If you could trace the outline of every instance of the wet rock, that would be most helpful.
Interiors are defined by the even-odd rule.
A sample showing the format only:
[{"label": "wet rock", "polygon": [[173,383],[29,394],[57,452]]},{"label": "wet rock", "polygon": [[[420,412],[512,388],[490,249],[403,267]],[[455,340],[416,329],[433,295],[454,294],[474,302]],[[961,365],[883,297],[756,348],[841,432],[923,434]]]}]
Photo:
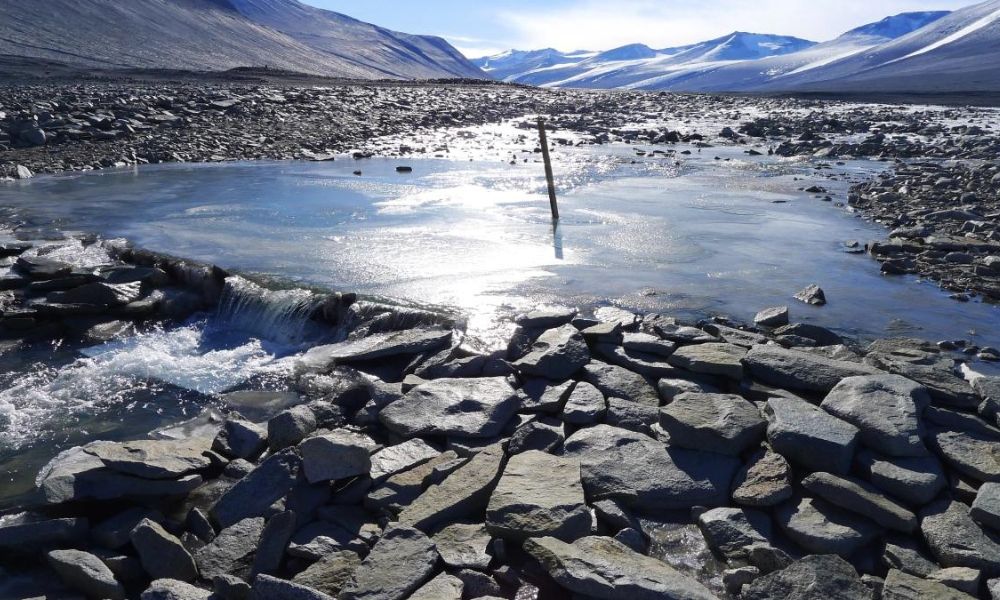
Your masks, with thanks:
[{"label": "wet rock", "polygon": [[268,421],[267,426],[267,437],[270,450],[276,452],[298,444],[315,431],[317,427],[317,421],[315,413],[306,405],[300,405],[283,411]]},{"label": "wet rock", "polygon": [[373,334],[359,339],[326,346],[313,347],[303,355],[301,362],[305,367],[323,371],[335,364],[347,364],[401,356],[422,354],[446,347],[451,343],[452,335],[451,330],[414,328],[405,330]]},{"label": "wet rock", "polygon": [[390,525],[341,591],[340,600],[358,600],[369,599],[402,600],[421,587],[432,575],[439,556],[432,541],[419,530],[399,525]]},{"label": "wet rock", "polygon": [[633,508],[640,510],[653,510],[686,509],[694,505],[717,506],[726,504],[733,476],[741,464],[738,459],[720,454],[666,447],[661,443],[642,434],[605,425],[599,425],[581,430],[569,437],[564,445],[565,456],[579,458],[582,464],[581,473],[585,491],[590,500],[616,499]]},{"label": "wet rock", "polygon": [[991,528],[996,532],[1000,532],[1000,483],[991,483],[984,483],[979,489],[975,500],[971,509],[971,515],[978,523]]},{"label": "wet rock", "polygon": [[53,292],[47,296],[48,302],[59,304],[86,305],[108,307],[121,306],[137,301],[142,297],[141,284],[137,282],[122,284],[113,284],[98,282],[85,284],[63,292]]},{"label": "wet rock", "polygon": [[266,429],[245,419],[229,417],[225,422],[219,433],[213,441],[212,450],[231,458],[239,458],[254,461],[267,449],[267,433]]},{"label": "wet rock", "polygon": [[462,580],[446,573],[442,573],[424,585],[410,596],[408,600],[462,600],[463,596],[464,586]]},{"label": "wet rock", "polygon": [[348,478],[369,473],[371,466],[370,453],[377,449],[377,445],[369,436],[345,430],[336,430],[330,433],[308,438],[299,444],[299,450],[302,457],[303,471],[309,483],[315,483]]},{"label": "wet rock", "polygon": [[550,537],[528,539],[524,545],[525,551],[535,558],[555,581],[573,593],[600,598],[631,598],[637,600],[649,600],[665,598],[675,598],[687,600],[708,600],[716,598],[710,591],[695,580],[682,574],[663,562],[635,552],[619,542],[605,537],[585,537],[571,544]]},{"label": "wet rock", "polygon": [[882,596],[885,600],[972,600],[973,597],[938,582],[913,576],[898,570],[890,570],[884,585]]},{"label": "wet rock", "polygon": [[72,271],[72,266],[67,263],[38,256],[26,256],[22,255],[15,261],[15,270],[33,280],[50,280],[68,276]]},{"label": "wet rock", "polygon": [[846,557],[871,541],[880,533],[880,529],[871,521],[812,498],[802,498],[791,500],[780,506],[774,514],[775,519],[790,539],[809,552],[819,554],[836,554]]},{"label": "wet rock", "polygon": [[799,390],[821,392],[829,392],[842,380],[849,377],[879,374],[875,369],[851,362],[831,359],[795,350],[790,350],[775,346],[755,346],[746,355],[744,363],[751,376],[766,383],[790,390]]},{"label": "wet rock", "polygon": [[499,481],[489,500],[486,513],[486,528],[495,536],[520,541],[530,537],[542,537],[549,536],[571,541],[589,533],[591,529],[591,516],[585,502],[578,459],[556,457],[539,451],[528,451],[514,456],[509,460]]},{"label": "wet rock", "polygon": [[941,463],[934,456],[903,458],[894,458],[882,457],[867,450],[861,450],[856,457],[856,464],[860,473],[880,489],[904,501],[914,505],[923,505],[934,499],[947,485],[947,480]]},{"label": "wet rock", "polygon": [[715,508],[707,511],[698,516],[697,523],[711,549],[729,560],[746,559],[746,547],[755,544],[768,544],[773,536],[770,518],[765,512],[732,508]]},{"label": "wet rock", "polygon": [[384,448],[370,456],[371,466],[370,475],[372,479],[378,481],[395,474],[409,469],[426,462],[438,456],[440,452],[423,440],[417,438],[395,445]]},{"label": "wet rock", "polygon": [[349,551],[336,551],[326,556],[308,567],[292,579],[293,583],[309,587],[336,598],[361,563],[361,559],[356,552]]},{"label": "wet rock", "polygon": [[927,506],[920,512],[922,533],[932,553],[939,563],[946,567],[965,567],[982,570],[988,575],[993,576],[1000,572],[1000,545],[986,534],[975,522],[969,514],[969,508],[960,503],[941,500]]},{"label": "wet rock", "polygon": [[453,568],[467,568],[481,570],[487,569],[492,558],[487,552],[493,538],[483,524],[459,524],[448,525],[432,537],[437,549],[446,565]]},{"label": "wet rock", "polygon": [[606,411],[606,402],[603,394],[594,386],[585,382],[580,382],[575,387],[563,407],[561,418],[564,422],[576,425],[588,425],[598,422],[603,419]]},{"label": "wet rock", "polygon": [[540,310],[530,312],[526,314],[517,316],[514,322],[523,327],[533,329],[549,329],[559,327],[568,323],[578,314],[578,310],[571,308],[554,308],[550,309]]},{"label": "wet rock", "polygon": [[781,327],[789,324],[789,310],[787,306],[781,306],[779,307],[773,307],[765,309],[757,313],[754,319],[754,323],[763,327]]},{"label": "wet rock", "polygon": [[254,580],[250,595],[251,600],[335,600],[331,596],[306,586],[266,575],[258,575]]},{"label": "wet rock", "polygon": [[202,578],[209,579],[222,575],[234,575],[243,579],[248,579],[252,566],[255,553],[265,526],[265,519],[258,517],[245,519],[220,531],[215,540],[195,553],[194,557]]},{"label": "wet rock", "polygon": [[931,428],[928,437],[928,442],[947,464],[964,475],[982,482],[1000,482],[1000,442],[991,436],[957,431],[949,431]]},{"label": "wet rock", "polygon": [[759,443],[766,428],[766,423],[756,406],[736,395],[684,393],[674,398],[673,402],[660,410],[660,424],[670,436],[670,443],[679,447],[731,455],[739,455],[746,449]]},{"label": "wet rock", "polygon": [[830,555],[808,556],[783,569],[757,579],[742,591],[741,599],[748,600],[855,600],[870,597],[870,593],[852,566],[841,557]]},{"label": "wet rock", "polygon": [[514,363],[518,370],[528,375],[540,376],[555,380],[565,380],[578,371],[590,361],[590,354],[583,336],[573,325],[564,325],[558,328],[546,331],[535,341],[527,355]]},{"label": "wet rock", "polygon": [[783,456],[769,450],[761,450],[755,454],[745,466],[739,471],[734,479],[732,497],[733,501],[740,505],[752,507],[766,507],[775,506],[792,497],[793,491],[791,484],[791,467]]},{"label": "wet rock", "polygon": [[414,388],[401,399],[391,404],[381,411],[380,418],[388,429],[406,437],[413,437],[425,435],[444,435],[460,437],[487,438],[496,436],[518,409],[518,396],[504,377],[492,378],[435,380]]},{"label": "wet rock", "polygon": [[652,406],[659,406],[659,399],[655,389],[643,376],[618,366],[592,360],[584,369],[583,378],[603,393],[605,397],[615,397]]},{"label": "wet rock", "polygon": [[125,589],[115,578],[112,572],[98,557],[86,552],[75,550],[53,550],[47,554],[48,563],[62,581],[72,588],[81,592],[90,597],[112,600],[124,600],[126,596]]},{"label": "wet rock", "polygon": [[153,579],[173,579],[188,582],[193,581],[198,575],[198,569],[194,559],[178,538],[172,535],[156,522],[145,519],[134,528],[131,533],[132,544],[139,556],[144,570]]},{"label": "wet rock", "polygon": [[924,430],[920,416],[930,403],[930,396],[924,387],[897,374],[845,378],[826,397],[821,405],[824,410],[857,427],[860,431],[860,439],[863,444],[887,456],[922,456],[928,453],[922,441]]},{"label": "wet rock", "polygon": [[802,400],[787,398],[773,398],[765,404],[764,413],[768,421],[767,436],[773,448],[791,461],[812,470],[829,471],[840,474],[847,473],[851,467],[858,436],[857,428]]},{"label": "wet rock", "polygon": [[846,509],[866,517],[884,527],[907,533],[914,531],[918,525],[916,515],[897,503],[881,494],[875,486],[866,482],[850,478],[840,477],[827,473],[812,473],[801,482],[803,487],[835,506]]},{"label": "wet rock", "polygon": [[794,295],[795,299],[807,304],[818,306],[826,305],[827,301],[824,291],[817,285],[813,284],[808,286],[796,294]]},{"label": "wet rock", "polygon": [[668,358],[668,362],[672,365],[692,372],[707,375],[713,375],[738,380],[743,378],[743,365],[741,361],[747,352],[745,348],[732,344],[707,343],[698,345],[684,346],[679,348]]},{"label": "wet rock", "polygon": [[146,479],[176,479],[206,468],[212,463],[206,453],[212,441],[200,438],[193,438],[182,440],[143,440],[119,443],[107,443],[85,446],[85,451],[97,457],[110,469],[129,475]]},{"label": "wet rock", "polygon": [[152,582],[150,586],[141,595],[141,600],[209,600],[211,596],[211,592],[180,581],[165,579],[161,579]]},{"label": "wet rock", "polygon": [[302,478],[302,460],[295,449],[288,449],[269,457],[222,495],[211,509],[211,515],[219,527],[225,529],[245,519],[267,514],[271,505],[288,494],[291,490]]},{"label": "wet rock", "polygon": [[492,446],[475,455],[470,461],[457,469],[439,484],[431,486],[402,511],[398,523],[427,531],[444,522],[454,522],[485,509],[490,496],[500,477],[504,459],[503,449],[498,446]]}]

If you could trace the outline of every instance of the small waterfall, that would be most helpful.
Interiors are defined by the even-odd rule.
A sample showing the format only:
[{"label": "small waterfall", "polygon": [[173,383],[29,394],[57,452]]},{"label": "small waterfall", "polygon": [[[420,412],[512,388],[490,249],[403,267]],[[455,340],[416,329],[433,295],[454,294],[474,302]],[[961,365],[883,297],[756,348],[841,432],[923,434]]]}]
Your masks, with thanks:
[{"label": "small waterfall", "polygon": [[301,289],[269,290],[240,277],[232,276],[226,279],[218,309],[216,322],[212,326],[218,330],[233,330],[253,335],[265,340],[287,345],[299,345],[308,340],[323,336],[322,327],[310,318],[323,301],[323,297],[310,291]]}]

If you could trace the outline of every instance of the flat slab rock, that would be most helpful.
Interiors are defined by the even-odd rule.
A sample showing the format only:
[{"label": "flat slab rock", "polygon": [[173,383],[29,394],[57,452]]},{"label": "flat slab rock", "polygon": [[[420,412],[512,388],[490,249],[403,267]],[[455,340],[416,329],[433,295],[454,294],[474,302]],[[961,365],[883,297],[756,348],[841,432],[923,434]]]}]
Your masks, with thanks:
[{"label": "flat slab rock", "polygon": [[414,355],[445,347],[451,342],[452,334],[451,330],[417,328],[401,331],[373,334],[360,339],[324,346],[315,347],[306,352],[299,361],[307,368],[323,369],[335,364],[343,364],[404,355]]},{"label": "flat slab rock", "polygon": [[78,550],[55,550],[48,553],[47,558],[50,566],[63,581],[72,588],[90,596],[110,600],[124,600],[126,596],[125,589],[115,578],[112,572],[101,559],[92,554]]},{"label": "flat slab rock", "polygon": [[584,368],[583,379],[601,391],[607,397],[614,397],[652,406],[657,408],[660,402],[656,389],[641,375],[622,367],[593,360]]},{"label": "flat slab rock", "polygon": [[924,505],[934,499],[947,485],[947,479],[941,462],[933,455],[921,457],[883,457],[863,448],[856,456],[855,464],[860,474],[877,487],[891,495],[912,505]]},{"label": "flat slab rock", "polygon": [[948,465],[966,476],[981,482],[1000,482],[1000,442],[990,436],[960,431],[953,431],[931,428],[928,437],[928,442]]},{"label": "flat slab rock", "polygon": [[549,536],[571,541],[591,532],[592,521],[590,512],[585,501],[579,459],[560,457],[538,451],[528,451],[510,458],[488,504],[486,514],[486,527],[494,536],[521,541],[527,538]]},{"label": "flat slab rock", "polygon": [[811,498],[794,498],[779,507],[774,514],[775,520],[794,542],[809,552],[819,554],[836,554],[846,557],[874,539],[882,530],[872,522],[860,516],[842,510],[822,501]]},{"label": "flat slab rock", "polygon": [[635,509],[649,510],[687,509],[693,506],[720,506],[727,503],[731,483],[736,472],[742,464],[738,458],[714,453],[667,447],[663,444],[643,434],[605,425],[598,425],[575,433],[564,443],[564,455],[580,459],[584,488],[590,500],[616,499]]},{"label": "flat slab rock", "polygon": [[771,398],[764,407],[764,414],[768,422],[767,437],[773,448],[791,461],[814,471],[829,471],[841,474],[847,473],[851,466],[858,440],[859,430],[854,426],[803,400],[791,398]]},{"label": "flat slab rock", "polygon": [[921,415],[930,403],[930,395],[925,387],[902,376],[885,374],[886,375],[852,377],[844,379],[826,396],[821,405],[824,410],[857,427],[860,431],[861,442],[868,447],[889,456],[925,456],[928,452],[923,442],[924,430]]},{"label": "flat slab rock", "polygon": [[518,396],[506,378],[501,377],[465,379],[443,379],[428,382],[414,388],[401,399],[390,404],[381,411],[380,418],[387,428],[400,435],[407,437],[415,437],[427,435],[441,435],[477,438],[488,438],[497,436],[516,411],[519,404]]},{"label": "flat slab rock", "polygon": [[864,481],[821,472],[810,474],[800,483],[803,487],[835,506],[849,510],[868,518],[881,526],[905,533],[912,533],[918,526],[916,515],[903,506],[882,494],[874,485]]},{"label": "flat slab rock", "polygon": [[570,544],[551,537],[533,538],[525,542],[524,549],[539,562],[557,583],[574,593],[597,598],[628,598],[632,600],[661,600],[665,598],[680,600],[715,600],[716,596],[696,580],[681,573],[662,561],[637,553],[615,539],[594,536],[580,539]]},{"label": "flat slab rock", "polygon": [[207,468],[212,462],[205,453],[211,449],[212,440],[205,438],[190,438],[182,440],[142,440],[118,443],[109,443],[95,444],[85,447],[85,451],[99,458],[108,468],[125,474],[148,479],[176,479],[188,474]]},{"label": "flat slab rock", "polygon": [[747,352],[746,348],[732,344],[724,343],[707,343],[680,347],[668,359],[669,364],[695,373],[725,377],[736,380],[742,379],[744,370],[742,360]]},{"label": "flat slab rock", "polygon": [[440,557],[433,542],[421,531],[392,523],[383,533],[381,537],[341,591],[340,600],[384,600],[406,598],[430,579]]},{"label": "flat slab rock", "polygon": [[921,521],[920,525],[923,536],[937,561],[945,567],[965,567],[982,570],[989,577],[1000,575],[1000,544],[987,534],[971,517],[969,507],[959,502],[940,500],[925,507],[920,513]]},{"label": "flat slab rock", "polygon": [[660,424],[670,436],[670,443],[679,447],[737,456],[748,448],[759,443],[766,428],[766,423],[756,406],[738,395],[685,393],[674,398],[673,402],[660,410]]},{"label": "flat slab rock", "polygon": [[565,380],[578,371],[590,361],[590,353],[582,333],[573,326],[568,324],[557,328],[547,330],[535,341],[526,355],[514,363],[518,370],[528,375],[544,377],[553,380]]},{"label": "flat slab rock", "polygon": [[975,596],[970,595],[948,586],[940,582],[911,575],[892,568],[887,575],[883,589],[883,597],[887,600],[974,600]]},{"label": "flat slab rock", "polygon": [[857,363],[826,358],[815,354],[787,349],[772,345],[758,345],[750,349],[743,361],[750,375],[765,383],[787,389],[820,392],[829,392],[842,380],[849,377],[881,374],[877,369]]},{"label": "flat slab rock", "polygon": [[845,559],[832,555],[813,555],[794,562],[787,567],[759,578],[744,588],[740,599],[745,600],[852,600],[871,598],[871,591],[862,581],[855,569]]}]

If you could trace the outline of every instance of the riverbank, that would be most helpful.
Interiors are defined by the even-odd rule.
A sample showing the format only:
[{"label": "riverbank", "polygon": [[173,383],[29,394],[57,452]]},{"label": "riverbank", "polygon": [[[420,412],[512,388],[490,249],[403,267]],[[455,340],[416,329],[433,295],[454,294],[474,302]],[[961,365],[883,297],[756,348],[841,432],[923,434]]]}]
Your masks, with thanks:
[{"label": "riverbank", "polygon": [[445,316],[360,301],[351,294],[274,296],[219,269],[131,248],[117,241],[99,245],[116,263],[88,276],[23,246],[8,245],[23,293],[36,340],[63,336],[69,324],[93,320],[85,335],[104,336],[130,322],[173,320],[205,308],[274,329],[281,319],[313,341],[274,385],[224,394],[218,417],[199,417],[147,439],[91,442],[63,453],[39,473],[37,493],[16,512],[0,518],[1,596],[19,598],[75,593],[106,598],[317,598],[435,598],[614,597],[623,593],[701,598],[783,598],[806,586],[824,597],[989,597],[999,580],[996,498],[1000,469],[999,379],[959,370],[968,357],[918,340],[881,340],[863,348],[819,326],[789,323],[785,309],[763,311],[756,326],[718,320],[684,324],[668,316],[604,308],[589,316],[568,308],[523,314],[507,349],[479,354],[466,345],[459,323]]}]

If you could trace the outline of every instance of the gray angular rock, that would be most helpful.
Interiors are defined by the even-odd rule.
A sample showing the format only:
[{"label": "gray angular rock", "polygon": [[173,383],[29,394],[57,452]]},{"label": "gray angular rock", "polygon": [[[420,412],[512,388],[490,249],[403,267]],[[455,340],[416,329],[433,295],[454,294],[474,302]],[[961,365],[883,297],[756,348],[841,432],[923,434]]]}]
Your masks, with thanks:
[{"label": "gray angular rock", "polygon": [[439,556],[432,541],[420,530],[393,524],[387,528],[368,556],[364,559],[340,594],[340,600],[402,600],[421,587],[432,575]]},{"label": "gray angular rock", "polygon": [[559,412],[575,385],[574,380],[556,384],[544,378],[526,378],[519,392],[521,396],[521,412],[534,414],[539,413],[554,414]]},{"label": "gray angular rock", "polygon": [[440,454],[438,450],[423,440],[417,438],[396,445],[385,447],[370,456],[371,463],[370,476],[373,480],[378,481],[395,474],[409,469],[433,459]]},{"label": "gray angular rock", "polygon": [[1000,442],[1000,429],[972,414],[934,406],[929,406],[924,414],[925,420],[930,424],[934,425],[941,429],[951,430],[984,435]]},{"label": "gray angular rock", "polygon": [[654,355],[666,358],[670,356],[676,349],[677,345],[672,342],[660,339],[659,337],[645,333],[625,333],[621,344],[625,351],[638,352]]},{"label": "gray angular rock", "polygon": [[903,501],[915,505],[923,505],[934,499],[947,485],[947,479],[940,461],[934,456],[899,458],[882,457],[868,450],[863,449],[857,453],[855,464],[859,473],[880,489]]},{"label": "gray angular rock", "polygon": [[827,302],[824,291],[818,285],[812,284],[795,294],[794,298],[804,303],[817,306],[825,305]]},{"label": "gray angular rock", "polygon": [[789,537],[797,544],[811,553],[820,554],[836,554],[846,557],[871,541],[881,532],[878,526],[866,519],[812,498],[795,498],[778,507],[774,514],[775,520]]},{"label": "gray angular rock", "polygon": [[763,412],[768,422],[767,437],[772,447],[792,462],[814,471],[830,471],[840,474],[847,473],[850,469],[857,443],[859,431],[856,427],[831,415],[806,401],[792,398],[771,398],[766,404]]},{"label": "gray angular rock", "polygon": [[194,559],[180,540],[168,532],[156,522],[145,518],[131,532],[131,540],[146,573],[153,579],[171,579],[188,582],[195,580],[199,573]]},{"label": "gray angular rock", "polygon": [[0,517],[0,555],[11,555],[30,554],[44,550],[62,547],[83,542],[87,536],[89,525],[87,518],[71,518],[49,519],[30,513],[18,513]]},{"label": "gray angular rock", "polygon": [[660,600],[667,598],[678,600],[715,600],[715,595],[696,580],[681,573],[662,561],[640,554],[610,537],[584,537],[570,544],[552,537],[532,538],[524,543],[524,550],[534,557],[557,583],[574,593],[594,598],[628,598],[632,600]]},{"label": "gray angular rock", "polygon": [[281,450],[298,444],[317,429],[317,417],[308,405],[299,405],[283,411],[268,421],[267,426],[267,436],[269,448],[273,453]]},{"label": "gray angular rock", "polygon": [[462,580],[446,573],[442,573],[424,585],[410,596],[408,600],[462,600],[463,596],[464,586]]},{"label": "gray angular rock", "polygon": [[487,552],[493,538],[484,524],[465,524],[459,523],[447,526],[432,537],[437,549],[446,565],[453,568],[467,568],[481,570],[486,570],[491,562],[491,557]]},{"label": "gray angular rock", "polygon": [[698,516],[697,523],[710,549],[729,560],[746,559],[746,548],[754,544],[770,544],[773,537],[771,522],[768,514],[760,511],[723,507],[708,510]]},{"label": "gray angular rock", "polygon": [[810,353],[768,345],[758,345],[750,349],[743,362],[751,376],[765,383],[790,390],[801,390],[819,392],[829,392],[842,380],[848,377],[880,374],[876,369],[852,362],[831,359]]},{"label": "gray angular rock", "polygon": [[948,431],[931,427],[928,437],[928,442],[939,455],[943,461],[961,474],[981,482],[1000,482],[1000,442],[987,435],[957,431]]},{"label": "gray angular rock", "polygon": [[164,516],[159,510],[139,507],[135,507],[125,510],[103,521],[91,529],[91,538],[104,548],[116,550],[130,543],[131,533],[145,518],[160,524],[164,521]]},{"label": "gray angular rock", "polygon": [[659,421],[659,410],[654,407],[617,398],[608,398],[608,411],[605,416],[605,423],[612,426],[652,435],[655,426]]},{"label": "gray angular rock", "polygon": [[887,574],[882,593],[883,600],[972,600],[974,597],[947,586],[939,582],[910,575],[894,569]]},{"label": "gray angular rock", "polygon": [[485,509],[492,492],[500,478],[505,457],[502,447],[496,445],[479,452],[440,483],[429,487],[400,513],[398,523],[427,531],[444,522],[454,522]]},{"label": "gray angular rock", "polygon": [[126,596],[124,587],[117,581],[112,572],[98,557],[92,554],[78,550],[54,550],[47,554],[48,564],[64,583],[70,587],[83,593],[89,597],[105,600],[124,600]]},{"label": "gray angular rock", "polygon": [[511,457],[488,503],[486,514],[486,526],[491,535],[522,542],[525,538],[549,536],[571,541],[591,532],[591,516],[585,501],[580,472],[580,463],[577,459],[558,457],[538,451],[529,451]]},{"label": "gray angular rock", "polygon": [[726,504],[733,476],[741,464],[738,459],[720,454],[666,447],[662,443],[642,434],[605,425],[598,425],[575,433],[564,443],[564,455],[580,459],[582,479],[589,500],[616,499],[635,509],[650,510],[686,509],[696,505],[713,507]]},{"label": "gray angular rock", "polygon": [[882,564],[890,569],[897,569],[906,573],[920,577],[926,577],[933,572],[939,569],[938,565],[922,555],[919,551],[914,548],[916,544],[910,544],[914,547],[905,547],[890,543],[886,543],[882,557]]},{"label": "gray angular rock", "polygon": [[833,505],[859,514],[870,519],[881,526],[910,534],[918,527],[917,516],[904,507],[885,496],[872,484],[851,478],[838,476],[828,473],[818,472],[808,476],[800,483],[803,487]]},{"label": "gray angular rock", "polygon": [[736,380],[742,379],[744,370],[742,360],[747,353],[747,349],[733,344],[721,343],[707,343],[680,347],[668,358],[668,362],[674,366],[695,373],[718,376]]},{"label": "gray angular rock", "polygon": [[212,449],[227,457],[243,459],[253,461],[260,457],[267,448],[267,430],[261,426],[244,419],[236,417],[230,417],[225,422],[212,444]]},{"label": "gray angular rock", "polygon": [[514,363],[520,372],[530,375],[544,377],[554,380],[565,380],[585,366],[590,360],[590,353],[582,333],[570,324],[547,330],[534,342],[528,354]]},{"label": "gray angular rock", "polygon": [[793,494],[791,482],[791,468],[787,460],[780,454],[763,449],[756,453],[745,466],[740,469],[733,481],[732,500],[738,504],[751,507],[766,507],[775,506],[790,498]]},{"label": "gray angular rock", "polygon": [[365,337],[336,344],[315,347],[306,352],[300,360],[301,364],[308,369],[323,371],[336,364],[347,364],[399,356],[423,354],[446,347],[451,343],[452,332],[448,330],[429,328],[415,328],[405,330],[371,334]]},{"label": "gray angular rock", "polygon": [[577,316],[578,310],[574,308],[560,307],[554,308],[542,309],[519,315],[515,319],[515,323],[525,328],[538,329],[548,329],[561,326],[570,322]]},{"label": "gray angular rock", "polygon": [[258,575],[253,582],[250,596],[251,600],[335,600],[334,598],[324,593],[300,584],[266,575]]},{"label": "gray angular rock", "polygon": [[605,397],[615,397],[655,407],[659,406],[659,399],[655,389],[643,376],[621,367],[594,360],[590,362],[584,369],[583,378],[603,393]]},{"label": "gray angular rock", "polygon": [[336,597],[361,563],[361,559],[356,552],[343,550],[331,553],[308,567],[292,579],[293,583],[310,587],[331,596]]},{"label": "gray angular rock", "polygon": [[656,385],[661,399],[664,404],[669,404],[676,397],[685,393],[719,393],[722,391],[716,386],[711,384],[706,381],[696,381],[688,379],[669,378],[661,378]]},{"label": "gray angular rock", "polygon": [[298,446],[302,459],[303,471],[310,484],[348,478],[360,475],[367,475],[371,469],[371,454],[379,447],[369,436],[342,429],[305,439]]},{"label": "gray angular rock", "polygon": [[443,435],[473,438],[491,438],[498,434],[518,409],[518,396],[505,377],[469,379],[444,379],[432,381],[414,388],[401,399],[390,404],[380,412],[380,418],[383,424],[392,431],[406,437],[429,435]]},{"label": "gray angular rock", "polygon": [[580,382],[574,388],[563,407],[561,418],[564,422],[576,425],[588,425],[598,422],[603,419],[606,411],[606,403],[604,395],[594,386],[586,382]]},{"label": "gray angular rock", "polygon": [[785,568],[759,578],[742,590],[741,600],[857,600],[870,598],[871,594],[851,564],[838,556],[828,555],[806,556]]},{"label": "gray angular rock", "polygon": [[980,586],[982,575],[980,571],[964,567],[953,567],[935,570],[926,579],[941,583],[950,588],[968,594],[967,598],[977,597]]},{"label": "gray angular rock", "polygon": [[265,526],[265,518],[248,518],[222,530],[213,541],[196,552],[194,557],[202,578],[210,579],[220,575],[234,575],[243,579],[248,579],[252,567],[255,553]]},{"label": "gray angular rock", "polygon": [[843,380],[827,394],[821,405],[826,411],[855,426],[860,430],[860,440],[865,445],[887,456],[922,456],[928,454],[923,442],[924,428],[920,416],[930,403],[930,396],[926,388],[901,376],[885,375],[851,377]]},{"label": "gray angular rock", "polygon": [[50,303],[76,305],[87,305],[107,307],[120,306],[139,300],[142,296],[141,283],[137,282],[118,284],[113,284],[102,282],[90,282],[65,291],[59,291],[48,294],[47,299]]},{"label": "gray angular rock", "polygon": [[393,514],[398,514],[407,506],[411,504],[424,490],[427,484],[440,482],[443,477],[466,462],[466,459],[459,458],[456,452],[448,450],[427,462],[405,471],[391,476],[371,489],[364,501],[365,507],[372,512],[387,511]]},{"label": "gray angular rock", "polygon": [[297,524],[297,518],[295,513],[291,511],[284,511],[273,516],[268,520],[261,534],[259,543],[255,553],[251,574],[255,575],[260,574],[274,574],[280,569],[288,546],[296,530]]},{"label": "gray angular rock", "polygon": [[176,479],[206,468],[212,463],[205,453],[210,449],[211,440],[203,438],[190,438],[182,440],[142,440],[118,443],[108,443],[85,446],[85,451],[97,457],[109,468],[124,474],[147,479]]},{"label": "gray angular rock", "polygon": [[789,324],[789,310],[788,306],[779,306],[764,309],[756,314],[754,320],[754,324],[764,327],[781,327]]},{"label": "gray angular rock", "polygon": [[974,392],[970,384],[954,373],[954,360],[946,356],[914,349],[897,349],[890,351],[874,351],[867,354],[864,360],[865,364],[885,371],[903,376],[925,386],[933,398],[940,403],[964,408],[975,409],[980,404],[980,399]]},{"label": "gray angular rock", "polygon": [[181,581],[166,579],[154,580],[150,585],[141,595],[141,600],[209,600],[211,596],[211,592]]},{"label": "gray angular rock", "polygon": [[211,510],[211,516],[220,528],[227,528],[247,518],[265,515],[270,507],[278,500],[286,496],[297,483],[302,480],[302,460],[295,449],[286,449],[267,458],[220,497]]},{"label": "gray angular rock", "polygon": [[958,502],[940,500],[927,506],[920,512],[921,522],[921,531],[933,555],[943,567],[965,567],[982,570],[988,576],[1000,575],[1000,545],[983,531],[969,514],[969,508]]},{"label": "gray angular rock", "polygon": [[551,452],[561,447],[565,439],[565,435],[563,431],[563,423],[553,418],[536,418],[517,428],[508,442],[508,452],[512,455],[531,450],[539,450],[545,452]]},{"label": "gray angular rock", "polygon": [[670,437],[670,443],[679,447],[731,455],[738,455],[748,448],[759,443],[765,432],[766,424],[757,407],[738,395],[685,393],[678,396],[667,406],[660,410],[660,424]]},{"label": "gray angular rock", "polygon": [[995,531],[1000,532],[1000,483],[991,482],[989,483],[984,483],[979,489],[975,500],[971,508],[971,516],[978,522],[983,525],[991,528]]}]

